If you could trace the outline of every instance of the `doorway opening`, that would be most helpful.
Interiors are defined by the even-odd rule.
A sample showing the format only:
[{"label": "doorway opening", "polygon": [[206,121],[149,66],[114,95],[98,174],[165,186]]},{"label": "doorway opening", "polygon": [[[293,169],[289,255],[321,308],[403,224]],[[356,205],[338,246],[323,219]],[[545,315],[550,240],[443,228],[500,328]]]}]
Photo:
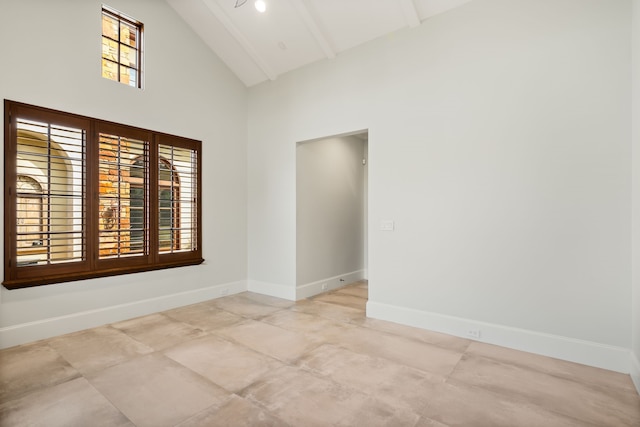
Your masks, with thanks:
[{"label": "doorway opening", "polygon": [[368,242],[367,232],[368,180],[368,130],[297,143],[296,151],[296,285],[296,298],[302,299],[337,289],[357,282],[366,285],[367,274]]}]

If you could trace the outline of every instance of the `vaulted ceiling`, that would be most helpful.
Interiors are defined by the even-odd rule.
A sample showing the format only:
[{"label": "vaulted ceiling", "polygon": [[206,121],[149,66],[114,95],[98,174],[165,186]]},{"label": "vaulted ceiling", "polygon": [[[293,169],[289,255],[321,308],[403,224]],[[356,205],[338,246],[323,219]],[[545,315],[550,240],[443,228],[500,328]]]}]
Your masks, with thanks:
[{"label": "vaulted ceiling", "polygon": [[279,75],[319,60],[330,60],[344,51],[384,35],[404,28],[420,26],[421,22],[433,16],[459,6],[472,0],[265,0],[267,7],[266,12],[260,14],[254,6],[254,0],[248,0],[242,7],[235,7],[237,0],[166,0],[206,43],[248,87],[269,80],[275,80]]}]

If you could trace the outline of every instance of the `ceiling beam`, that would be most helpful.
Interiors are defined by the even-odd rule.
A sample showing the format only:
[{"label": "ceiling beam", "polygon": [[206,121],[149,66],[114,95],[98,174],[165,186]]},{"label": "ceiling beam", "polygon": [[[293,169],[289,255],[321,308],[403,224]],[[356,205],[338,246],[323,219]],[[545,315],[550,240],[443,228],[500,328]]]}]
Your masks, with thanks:
[{"label": "ceiling beam", "polygon": [[308,6],[306,5],[305,0],[290,0],[290,3],[294,6],[308,29],[311,33],[328,59],[334,58],[336,54],[334,50],[331,46],[327,38],[323,33]]},{"label": "ceiling beam", "polygon": [[416,8],[413,0],[400,0],[401,7],[406,21],[410,28],[418,27],[421,22]]},{"label": "ceiling beam", "polygon": [[202,0],[207,7],[226,29],[235,39],[264,74],[271,80],[276,80],[277,75],[265,61],[260,56],[257,51],[249,41],[235,25],[216,0]]}]

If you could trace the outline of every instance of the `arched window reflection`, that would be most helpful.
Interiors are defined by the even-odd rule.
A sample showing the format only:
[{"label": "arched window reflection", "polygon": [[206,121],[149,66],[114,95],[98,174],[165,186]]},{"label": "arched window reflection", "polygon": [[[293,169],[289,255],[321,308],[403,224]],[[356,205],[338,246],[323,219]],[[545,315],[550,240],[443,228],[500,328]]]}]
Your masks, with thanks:
[{"label": "arched window reflection", "polygon": [[38,181],[30,176],[22,175],[18,175],[16,188],[17,194],[16,216],[17,234],[17,250],[19,255],[36,255],[46,253],[46,243],[42,234],[45,230],[43,210],[45,205],[42,187]]},{"label": "arched window reflection", "polygon": [[[159,233],[159,246],[161,251],[179,249],[178,231],[180,220],[179,193],[180,183],[178,174],[166,159],[160,157],[158,165],[158,173]],[[130,174],[130,202],[131,246],[132,250],[141,249],[144,243],[144,190],[143,186],[144,166],[142,159],[138,159],[131,165]]]},{"label": "arched window reflection", "polygon": [[160,251],[175,250],[179,249],[179,241],[177,233],[179,229],[179,186],[180,184],[178,175],[166,159],[161,158],[159,162],[159,243]]}]

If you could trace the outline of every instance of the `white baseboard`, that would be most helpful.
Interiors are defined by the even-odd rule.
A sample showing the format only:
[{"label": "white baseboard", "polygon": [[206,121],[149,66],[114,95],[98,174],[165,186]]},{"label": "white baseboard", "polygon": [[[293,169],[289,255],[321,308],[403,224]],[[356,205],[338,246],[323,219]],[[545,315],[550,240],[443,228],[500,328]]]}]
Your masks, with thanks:
[{"label": "white baseboard", "polygon": [[253,280],[248,280],[248,284],[247,291],[254,292],[275,297],[289,300],[294,301],[296,300],[296,291],[294,286],[290,286],[279,284],[272,283]]},{"label": "white baseboard", "polygon": [[637,391],[640,395],[640,361],[638,358],[638,356],[631,352],[631,361],[630,366],[631,364],[630,374]]},{"label": "white baseboard", "polygon": [[[469,339],[468,330],[479,331],[479,336],[475,340],[514,349],[628,374],[630,370],[630,349],[606,345],[593,342],[505,326],[401,307],[379,303],[369,300],[366,311],[368,317],[379,319],[430,330]],[[636,367],[640,373],[640,367]]]},{"label": "white baseboard", "polygon": [[245,280],[234,282],[147,299],[124,304],[86,311],[0,328],[0,348],[5,348],[103,325],[133,318],[221,297],[227,295],[247,291],[247,284]]},{"label": "white baseboard", "polygon": [[[335,276],[310,283],[298,286],[296,290],[296,300],[300,300],[306,298],[344,286],[357,281],[362,280],[366,277],[366,270],[359,270],[356,271]],[[323,285],[327,285],[323,290]]]}]

